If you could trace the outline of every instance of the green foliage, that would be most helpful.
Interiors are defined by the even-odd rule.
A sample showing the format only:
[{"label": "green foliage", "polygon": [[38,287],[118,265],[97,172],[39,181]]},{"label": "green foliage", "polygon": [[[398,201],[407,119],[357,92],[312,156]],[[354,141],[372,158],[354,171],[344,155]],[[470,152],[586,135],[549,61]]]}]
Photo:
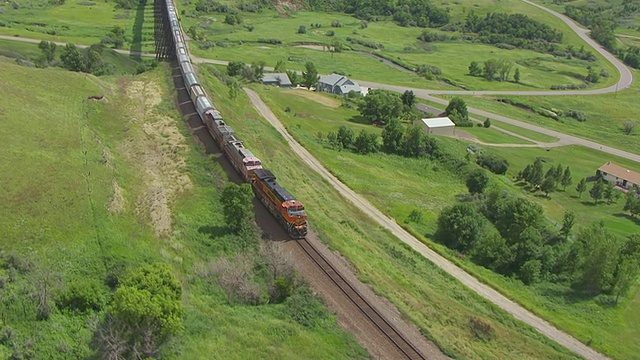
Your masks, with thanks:
[{"label": "green foliage", "polygon": [[312,292],[307,286],[296,289],[286,302],[289,313],[292,319],[301,325],[308,328],[314,328],[321,325],[321,324],[329,319],[329,314],[327,310],[316,296]]},{"label": "green foliage", "polygon": [[638,193],[638,188],[633,188],[627,192],[625,199],[625,204],[623,210],[628,212],[634,217],[640,213],[640,199]]},{"label": "green foliage", "polygon": [[57,47],[55,43],[43,40],[39,43],[38,47],[42,52],[44,61],[45,61],[47,65],[51,63],[55,58],[55,51]]},{"label": "green foliage", "polygon": [[609,233],[605,227],[601,224],[593,224],[580,232],[574,244],[574,253],[576,253],[578,261],[577,268],[578,275],[576,285],[579,289],[589,295],[595,295],[604,292],[611,292],[614,282],[615,271],[619,260],[622,243],[618,238]]},{"label": "green foliage", "polygon": [[546,176],[540,185],[540,188],[545,194],[548,198],[549,193],[555,190],[556,189],[556,185],[557,183],[554,175],[552,174]]},{"label": "green foliage", "polygon": [[117,4],[116,7],[129,10],[133,9],[138,8],[141,2],[141,0],[115,0],[116,4]]},{"label": "green foliage", "polygon": [[486,221],[475,205],[468,203],[460,203],[444,209],[438,218],[438,228],[435,235],[438,240],[451,248],[459,251],[465,253],[471,250],[485,233]]},{"label": "green foliage", "polygon": [[529,285],[538,282],[540,279],[542,264],[540,260],[536,259],[532,259],[525,262],[519,271],[518,277],[527,285]]},{"label": "green foliage", "polygon": [[604,197],[605,184],[601,177],[593,184],[593,185],[589,192],[589,194],[594,201],[595,204]]},{"label": "green foliage", "polygon": [[232,184],[226,187],[223,191],[221,197],[221,201],[226,222],[230,229],[236,232],[243,230],[250,226],[252,214],[252,202],[254,195],[250,184],[245,183],[240,185]]},{"label": "green foliage", "polygon": [[469,174],[467,178],[466,183],[468,189],[471,194],[478,194],[483,193],[486,187],[489,182],[489,178],[485,171],[481,169],[476,169]]},{"label": "green foliage", "polygon": [[454,97],[449,103],[446,107],[445,112],[447,116],[451,115],[453,111],[456,111],[458,115],[458,122],[468,122],[469,118],[467,106],[465,102],[462,98],[458,97]]},{"label": "green foliage", "polygon": [[365,155],[370,153],[374,153],[378,151],[379,147],[378,136],[376,133],[372,133],[368,132],[363,129],[356,138],[353,145],[354,149],[357,153]]},{"label": "green foliage", "polygon": [[106,294],[104,286],[95,281],[87,279],[83,279],[72,282],[66,290],[62,293],[57,302],[58,307],[62,309],[67,309],[80,312],[85,312],[90,310],[97,311],[101,310],[104,306],[106,301]]},{"label": "green foliage", "polygon": [[382,133],[382,148],[384,152],[395,154],[401,153],[403,142],[403,138],[405,130],[403,125],[396,119],[392,119],[385,127]]},{"label": "green foliage", "polygon": [[282,60],[278,60],[274,68],[274,72],[279,73],[285,73],[287,72],[286,67],[286,62]]},{"label": "green foliage", "polygon": [[578,197],[581,198],[583,192],[587,190],[587,187],[586,178],[584,178],[580,180],[576,187],[576,191],[577,191],[579,195]]},{"label": "green foliage", "polygon": [[491,120],[489,118],[485,118],[487,119],[483,122],[483,127],[486,128],[490,128],[491,124]]},{"label": "green foliage", "polygon": [[408,221],[411,222],[418,224],[422,223],[424,219],[424,215],[422,211],[414,209],[409,215],[408,217]]},{"label": "green foliage", "polygon": [[306,26],[304,25],[300,25],[297,32],[299,34],[306,34],[307,30]]},{"label": "green foliage", "polygon": [[401,99],[403,104],[408,107],[411,108],[414,106],[416,97],[412,90],[407,90],[402,94]]},{"label": "green foliage", "polygon": [[65,68],[66,68],[72,71],[86,71],[86,64],[84,59],[77,47],[73,44],[69,42],[64,48],[60,56],[60,58]]},{"label": "green foliage", "polygon": [[372,123],[376,121],[385,124],[389,123],[392,119],[397,119],[402,112],[402,99],[396,94],[388,91],[380,90],[371,90],[364,98],[362,102],[357,106],[360,113],[364,118]]},{"label": "green foliage", "polygon": [[518,68],[516,68],[513,76],[514,82],[519,83],[520,81],[521,76],[520,73],[520,69]]},{"label": "green foliage", "polygon": [[354,130],[349,127],[343,126],[341,126],[337,134],[337,140],[341,147],[346,149],[350,149],[352,148],[355,141],[355,135],[353,131]]},{"label": "green foliage", "polygon": [[571,211],[566,211],[563,216],[563,222],[562,226],[560,230],[560,234],[564,237],[565,240],[568,240],[569,237],[576,220],[575,213]]},{"label": "green foliage", "polygon": [[305,62],[305,71],[302,72],[302,79],[301,83],[308,89],[316,85],[319,79],[318,72],[313,62]]},{"label": "green foliage", "polygon": [[227,73],[229,76],[233,76],[240,75],[241,71],[245,67],[245,63],[244,63],[240,61],[232,61],[228,63],[227,68]]},{"label": "green foliage", "polygon": [[225,17],[224,23],[230,25],[235,25],[240,24],[242,23],[242,19],[240,15],[238,14],[227,14]]},{"label": "green foliage", "polygon": [[502,157],[496,154],[484,153],[479,155],[477,159],[477,163],[481,166],[486,168],[492,172],[499,175],[504,174],[507,172],[509,165],[508,161]]},{"label": "green foliage", "polygon": [[571,185],[573,183],[571,171],[569,167],[570,166],[567,166],[562,175],[561,180],[560,178],[560,183],[563,187],[564,190],[566,190],[566,187]]},{"label": "green foliage", "polygon": [[600,75],[598,71],[597,70],[593,68],[590,68],[589,67],[587,76],[585,78],[586,81],[592,83],[598,83],[600,79]]},{"label": "green foliage", "polygon": [[483,72],[483,69],[482,69],[477,61],[471,61],[471,62],[468,69],[469,69],[469,74],[472,76],[482,76]]}]

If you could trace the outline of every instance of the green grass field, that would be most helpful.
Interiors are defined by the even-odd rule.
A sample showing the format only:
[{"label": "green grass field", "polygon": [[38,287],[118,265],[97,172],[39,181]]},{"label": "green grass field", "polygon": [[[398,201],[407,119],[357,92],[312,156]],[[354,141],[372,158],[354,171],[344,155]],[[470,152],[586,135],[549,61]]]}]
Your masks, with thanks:
[{"label": "green grass field", "polygon": [[[226,233],[219,200],[221,188],[229,183],[219,164],[203,153],[179,119],[170,89],[170,74],[166,65],[140,76],[103,79],[59,69],[37,69],[18,66],[0,57],[0,92],[3,123],[0,133],[4,151],[0,155],[1,188],[0,233],[0,278],[4,284],[0,291],[0,331],[5,334],[0,341],[0,358],[24,357],[39,359],[91,358],[94,354],[92,325],[106,310],[77,312],[55,306],[49,320],[36,320],[36,292],[45,282],[55,300],[73,284],[94,285],[106,303],[113,293],[104,283],[107,276],[148,263],[168,263],[182,283],[185,312],[185,330],[160,351],[166,359],[223,358],[325,358],[338,359],[367,358],[366,351],[329,316],[311,329],[300,325],[291,318],[289,307],[284,304],[252,306],[230,304],[218,284],[202,278],[197,269],[219,257],[240,252],[237,236]],[[97,102],[87,100],[87,95],[104,94],[107,99]],[[167,210],[169,218],[153,216]],[[166,195],[166,208],[157,194]]]},{"label": "green grass field", "polygon": [[[486,282],[551,322],[601,351],[619,359],[633,359],[640,349],[632,340],[640,334],[640,329],[635,321],[640,315],[637,305],[640,300],[640,291],[626,299],[617,307],[602,306],[593,300],[574,300],[565,287],[542,284],[532,287],[524,286],[521,282],[505,278],[459,258],[455,253],[434,242],[431,237],[436,228],[435,221],[440,210],[456,201],[456,195],[466,193],[466,189],[461,180],[430,160],[415,160],[380,154],[361,156],[347,151],[337,152],[324,147],[318,140],[316,132],[336,131],[340,125],[352,126],[356,133],[367,126],[349,122],[354,111],[329,108],[300,96],[289,95],[290,91],[271,88],[257,87],[261,94],[294,136],[317,157],[337,176],[350,187],[366,197],[382,211],[391,216],[417,234],[427,234],[421,237],[425,242]],[[640,225],[622,212],[622,199],[618,204],[593,206],[587,193],[579,200],[573,185],[565,191],[552,192],[549,199],[515,186],[511,178],[537,157],[543,157],[548,164],[570,166],[575,184],[580,178],[593,175],[598,167],[610,160],[638,171],[640,167],[623,159],[608,157],[597,151],[578,147],[561,147],[547,151],[543,149],[513,148],[492,150],[506,157],[511,164],[507,176],[493,176],[493,181],[500,183],[514,193],[528,198],[542,205],[548,218],[554,223],[561,223],[564,211],[572,209],[578,216],[578,227],[602,220],[616,235],[623,236],[640,231]],[[426,218],[422,224],[406,223],[409,213],[415,209],[421,210]],[[452,149],[464,150],[468,142],[442,139]],[[283,112],[285,105],[291,108],[291,112]],[[301,117],[300,112],[311,115]]]}]

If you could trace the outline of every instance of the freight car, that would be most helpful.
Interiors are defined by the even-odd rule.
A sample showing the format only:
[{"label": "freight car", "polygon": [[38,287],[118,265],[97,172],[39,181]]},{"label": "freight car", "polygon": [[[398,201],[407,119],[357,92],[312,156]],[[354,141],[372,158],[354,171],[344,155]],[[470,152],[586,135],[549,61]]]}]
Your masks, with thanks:
[{"label": "freight car", "polygon": [[297,239],[304,238],[307,234],[307,215],[303,203],[295,199],[295,197],[283,187],[277,183],[276,178],[271,171],[264,169],[259,169],[252,172],[252,187],[260,200],[276,218],[287,230],[290,237]]},{"label": "freight car", "polygon": [[175,48],[176,59],[189,96],[199,116],[218,145],[234,167],[241,175],[245,181],[250,181],[254,192],[276,218],[287,230],[290,236],[297,239],[306,237],[307,231],[307,215],[304,209],[304,205],[283,187],[277,183],[276,178],[271,171],[262,168],[262,162],[249,149],[245,148],[241,139],[237,136],[232,128],[225,123],[222,116],[202,87],[192,66],[184,35],[172,0],[167,0],[167,7],[170,26]]}]

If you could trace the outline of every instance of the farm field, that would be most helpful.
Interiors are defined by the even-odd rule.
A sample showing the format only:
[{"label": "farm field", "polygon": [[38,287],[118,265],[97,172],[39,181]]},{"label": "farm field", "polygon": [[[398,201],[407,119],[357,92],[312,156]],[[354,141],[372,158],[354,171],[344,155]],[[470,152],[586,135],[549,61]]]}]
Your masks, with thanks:
[{"label": "farm field", "polygon": [[[337,192],[294,156],[281,156],[291,152],[281,136],[254,112],[245,93],[240,93],[235,102],[229,100],[228,89],[209,74],[210,66],[202,66],[207,91],[216,99],[225,118],[242,137],[255,154],[262,159],[264,165],[278,175],[278,181],[300,198],[309,214],[310,226],[330,248],[343,254],[353,265],[362,280],[370,284],[376,293],[386,297],[394,304],[448,355],[473,359],[488,357],[526,358],[537,357],[569,358],[573,356],[475,295],[444,274],[432,264],[413,253],[339,196]],[[470,317],[480,317],[495,330],[496,337],[489,342],[480,341],[470,330],[468,325]],[[326,111],[343,113],[344,109],[327,107]]]},{"label": "farm field", "polygon": [[[220,192],[229,182],[220,165],[203,152],[180,121],[169,86],[170,74],[166,65],[140,76],[100,78],[58,69],[37,69],[18,66],[0,57],[0,92],[3,121],[0,136],[4,150],[0,155],[0,201],[3,205],[0,211],[0,277],[4,285],[0,291],[1,334],[0,358],[23,357],[53,359],[92,358],[97,350],[93,344],[95,327],[104,318],[113,296],[112,281],[126,271],[147,264],[166,264],[183,285],[182,299],[185,311],[184,330],[161,349],[162,358],[173,359],[207,358],[213,353],[230,359],[261,358],[366,358],[367,354],[351,336],[338,327],[334,318],[324,310],[307,318],[313,326],[303,326],[295,320],[294,307],[287,304],[242,305],[231,302],[218,283],[200,271],[216,259],[241,253],[245,244],[257,245],[257,228],[243,241],[228,232],[221,213]],[[74,289],[91,292],[92,310],[78,311],[61,305],[60,299]],[[44,285],[48,289],[51,313],[47,319],[37,320],[37,295]],[[86,96],[104,94],[106,100],[90,101]],[[316,300],[303,305],[323,308]]]},{"label": "farm field", "polygon": [[[433,65],[441,69],[443,78],[471,90],[525,90],[548,89],[553,85],[580,84],[587,71],[587,66],[605,70],[611,76],[602,80],[594,87],[602,87],[614,84],[618,78],[617,71],[598,54],[594,63],[575,59],[569,60],[526,50],[507,50],[487,45],[458,41],[424,43],[416,40],[424,29],[412,27],[401,27],[390,21],[369,22],[366,28],[361,27],[362,21],[344,14],[301,11],[280,13],[273,10],[265,10],[260,13],[241,13],[243,21],[241,25],[230,25],[223,23],[225,14],[215,13],[202,14],[195,12],[193,3],[181,5],[186,14],[181,19],[185,29],[192,29],[201,43],[205,42],[214,47],[201,49],[195,40],[191,42],[191,49],[195,55],[223,60],[235,60],[248,62],[263,61],[271,66],[278,60],[293,59],[286,64],[290,69],[302,70],[305,61],[313,61],[321,73],[340,71],[357,79],[400,85],[440,89],[452,87],[438,81],[427,81],[380,62],[365,55],[348,51],[333,54],[319,50],[303,49],[295,46],[302,44],[315,44],[329,46],[337,41],[347,48],[377,53],[412,66],[423,64]],[[489,1],[471,2],[462,1],[443,6],[451,10],[452,22],[463,19],[471,9],[481,16],[490,11],[510,13],[520,12],[560,30],[564,33],[563,44],[572,45],[576,48],[587,45],[560,20],[545,12],[520,1],[511,0],[498,3]],[[493,58],[507,58],[513,61],[523,76],[521,83],[489,81],[467,75],[470,61],[482,62]],[[346,37],[381,44],[383,49],[373,50],[349,43]],[[259,43],[271,39],[281,41],[282,45]],[[307,26],[306,34],[298,33],[299,26]],[[331,27],[331,22],[339,22],[342,27]],[[335,35],[327,36],[327,31],[333,31]],[[363,66],[355,66],[354,59]],[[437,34],[439,30],[429,29]]]},{"label": "farm field", "polygon": [[[640,316],[637,305],[640,300],[640,292],[634,292],[617,307],[600,306],[595,299],[574,299],[565,287],[541,283],[531,287],[524,286],[521,282],[498,275],[458,257],[455,253],[436,243],[432,239],[438,214],[441,209],[454,203],[457,195],[467,193],[464,184],[435,161],[403,158],[386,154],[358,155],[345,150],[339,152],[330,149],[318,140],[318,132],[336,131],[342,125],[353,127],[355,134],[367,126],[349,121],[355,112],[327,107],[305,97],[289,95],[290,91],[255,86],[276,114],[286,125],[290,133],[326,165],[329,170],[357,192],[363,195],[385,213],[423,239],[427,244],[521,304],[597,349],[616,358],[632,360],[640,349],[632,345],[640,330],[635,321]],[[492,176],[492,180],[510,192],[524,196],[540,204],[551,221],[559,225],[565,211],[570,210],[578,214],[578,228],[602,220],[611,231],[620,236],[640,232],[640,224],[622,212],[622,201],[612,205],[594,205],[586,193],[579,199],[573,185],[566,190],[551,193],[549,198],[536,196],[514,184],[513,177],[538,156],[546,160],[546,166],[560,164],[571,167],[574,184],[583,177],[592,176],[597,168],[606,162],[611,161],[638,171],[640,166],[632,162],[610,157],[597,151],[573,146],[546,150],[533,148],[485,149],[506,157],[511,165],[506,176]],[[442,146],[462,152],[469,143],[461,140],[441,139]],[[409,214],[416,209],[423,211],[424,220],[420,225],[408,221]],[[284,112],[285,103],[292,111]],[[369,127],[369,131],[377,128]]]}]

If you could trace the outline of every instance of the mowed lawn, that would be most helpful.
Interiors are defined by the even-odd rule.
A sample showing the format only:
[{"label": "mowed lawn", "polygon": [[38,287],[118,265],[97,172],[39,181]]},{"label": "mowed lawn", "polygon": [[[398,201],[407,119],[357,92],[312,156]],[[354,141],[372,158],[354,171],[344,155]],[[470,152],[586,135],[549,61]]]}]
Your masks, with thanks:
[{"label": "mowed lawn", "polygon": [[[640,327],[636,321],[640,316],[637,304],[640,299],[640,292],[633,292],[616,307],[603,306],[592,300],[573,299],[566,287],[544,284],[528,287],[518,281],[502,277],[462,259],[442,246],[433,242],[432,235],[436,227],[439,210],[456,202],[456,195],[467,193],[463,180],[429,160],[408,159],[381,154],[363,156],[347,152],[327,149],[317,138],[320,131],[325,138],[328,131],[337,131],[341,125],[352,127],[356,134],[362,129],[379,132],[378,128],[353,122],[354,110],[326,107],[321,100],[315,101],[306,96],[293,96],[293,92],[302,90],[284,90],[262,86],[257,88],[266,101],[296,138],[327,166],[329,170],[357,192],[365,196],[381,210],[418,234],[425,234],[422,238],[425,242],[505,294],[597,349],[617,358],[633,359],[640,349],[633,339],[640,335]],[[534,148],[493,148],[485,146],[485,150],[497,153],[509,159],[510,168],[506,176],[492,176],[492,181],[500,184],[510,192],[539,203],[552,223],[560,224],[565,211],[574,211],[577,216],[577,229],[602,220],[611,231],[620,237],[640,232],[640,224],[622,211],[624,199],[613,205],[594,205],[587,192],[579,198],[574,186],[581,178],[594,175],[596,169],[607,161],[612,161],[640,172],[640,166],[626,160],[608,156],[598,151],[575,146],[555,148],[549,150]],[[538,156],[545,160],[545,171],[551,165],[570,166],[574,181],[573,185],[550,194],[549,198],[527,191],[513,182],[515,175]],[[469,142],[442,138],[440,143],[451,150],[463,152]],[[426,218],[422,225],[406,221],[411,210],[421,210]],[[314,94],[318,97],[332,98],[330,95]],[[283,111],[288,106],[291,112]]]}]

